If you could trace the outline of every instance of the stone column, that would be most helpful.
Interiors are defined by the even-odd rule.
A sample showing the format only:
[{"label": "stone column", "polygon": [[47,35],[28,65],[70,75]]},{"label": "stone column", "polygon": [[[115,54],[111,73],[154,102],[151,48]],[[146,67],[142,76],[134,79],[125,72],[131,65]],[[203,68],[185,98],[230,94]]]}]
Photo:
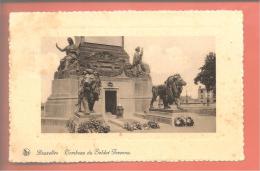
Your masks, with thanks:
[{"label": "stone column", "polygon": [[85,36],[75,36],[75,43],[77,46],[81,43],[86,41]]}]

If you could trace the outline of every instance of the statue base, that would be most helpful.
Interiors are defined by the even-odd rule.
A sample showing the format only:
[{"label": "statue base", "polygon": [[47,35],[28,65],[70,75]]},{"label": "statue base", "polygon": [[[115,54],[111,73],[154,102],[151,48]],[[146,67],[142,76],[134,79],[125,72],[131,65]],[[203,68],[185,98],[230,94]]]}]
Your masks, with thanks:
[{"label": "statue base", "polygon": [[146,113],[138,112],[137,112],[133,115],[135,116],[144,119],[158,122],[168,124],[174,126],[174,119],[178,117],[184,116],[188,116],[193,115],[193,113],[185,111],[184,111],[177,109],[178,110],[170,109],[153,109]]},{"label": "statue base", "polygon": [[87,120],[94,119],[99,119],[103,117],[101,113],[94,113],[96,112],[91,113],[77,112],[75,113],[75,117],[76,117],[80,119],[89,119]]},{"label": "statue base", "polygon": [[70,118],[77,108],[76,104],[78,103],[78,94],[79,82],[77,78],[70,78],[68,79],[54,79],[52,82],[52,92],[50,96],[48,98],[45,104],[43,116],[45,117],[54,118]]},{"label": "statue base", "polygon": [[171,109],[172,108],[167,109],[161,108],[149,108],[150,113],[151,112],[155,112],[170,113],[180,113],[187,112],[187,110],[186,109],[182,109],[182,110],[177,108]]},{"label": "statue base", "polygon": [[91,120],[96,120],[104,122],[104,119],[102,114],[100,113],[88,113],[78,112],[71,118],[70,123],[71,121],[70,125],[72,125],[72,127],[67,125],[68,128],[71,133],[78,133],[78,129],[81,124]]}]

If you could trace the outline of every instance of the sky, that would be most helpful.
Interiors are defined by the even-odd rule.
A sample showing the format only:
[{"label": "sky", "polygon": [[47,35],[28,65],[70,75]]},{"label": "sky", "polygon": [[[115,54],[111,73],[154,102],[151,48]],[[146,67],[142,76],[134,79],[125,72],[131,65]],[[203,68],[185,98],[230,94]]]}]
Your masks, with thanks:
[{"label": "sky", "polygon": [[[143,62],[149,64],[150,68],[153,85],[157,85],[162,84],[168,77],[178,72],[187,83],[183,90],[182,95],[188,95],[194,98],[198,97],[198,85],[195,85],[193,80],[199,72],[199,68],[203,65],[206,55],[210,52],[215,52],[215,37],[185,37],[124,37],[124,48],[129,55],[131,64],[133,59],[134,49],[139,45],[143,50]],[[42,39],[42,44],[41,53],[46,65],[45,64],[41,70],[42,82],[42,102],[45,102],[51,92],[51,83],[53,79],[54,72],[56,71],[60,61],[65,55],[65,53],[60,52],[56,49],[55,45],[57,42],[59,46],[63,48],[67,45],[67,37],[47,37]],[[86,37],[87,41],[91,42],[102,43],[117,45],[121,44],[121,37],[112,37],[109,39],[106,37]]]}]

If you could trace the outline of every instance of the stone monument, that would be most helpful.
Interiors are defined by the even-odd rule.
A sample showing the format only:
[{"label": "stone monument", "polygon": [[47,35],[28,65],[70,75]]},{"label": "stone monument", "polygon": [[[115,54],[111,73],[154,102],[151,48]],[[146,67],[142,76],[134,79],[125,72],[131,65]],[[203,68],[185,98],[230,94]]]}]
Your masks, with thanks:
[{"label": "stone monument", "polygon": [[129,61],[129,56],[124,49],[123,45],[111,45],[96,43],[91,43],[84,39],[75,36],[75,40],[82,40],[84,41],[74,43],[72,38],[68,38],[69,45],[62,49],[57,45],[56,45],[59,50],[66,53],[66,56],[60,61],[60,65],[54,75],[54,79],[52,82],[52,91],[45,105],[45,110],[42,119],[42,123],[46,124],[46,120],[59,120],[67,120],[74,115],[74,113],[98,113],[104,116],[107,114],[115,114],[117,105],[120,104],[124,107],[124,117],[128,117],[132,115],[136,112],[142,112],[149,109],[149,107],[151,96],[152,83],[150,75],[150,70],[148,65],[142,62],[143,51],[138,47],[136,50],[135,57],[139,58],[136,63],[131,64]]}]

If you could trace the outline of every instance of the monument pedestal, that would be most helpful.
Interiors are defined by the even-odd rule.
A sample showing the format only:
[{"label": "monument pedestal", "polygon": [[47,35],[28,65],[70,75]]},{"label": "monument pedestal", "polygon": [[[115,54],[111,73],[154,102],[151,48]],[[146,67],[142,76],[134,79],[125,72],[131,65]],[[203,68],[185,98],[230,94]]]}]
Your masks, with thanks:
[{"label": "monument pedestal", "polygon": [[74,117],[79,120],[86,121],[84,120],[98,119],[102,119],[103,117],[101,113],[88,113],[78,112],[76,113],[75,113]]},{"label": "monument pedestal", "polygon": [[47,100],[46,104],[45,105],[45,110],[43,115],[44,117],[65,118],[70,118],[77,108],[76,103],[77,105],[78,99],[78,95],[79,83],[77,78],[68,78],[64,79],[54,79],[52,82],[52,91],[51,95]]},{"label": "monument pedestal", "polygon": [[138,112],[134,114],[137,117],[145,119],[162,123],[169,124],[173,126],[174,126],[174,119],[178,117],[185,116],[189,116],[189,112],[186,111],[188,110],[180,110],[176,108],[177,109],[164,109],[152,108],[148,110],[150,111],[146,113],[142,113]]},{"label": "monument pedestal", "polygon": [[167,109],[153,108],[149,108],[149,111],[152,112],[168,113],[181,113],[186,112],[188,111],[184,109],[182,110],[175,108],[173,109],[169,108],[171,109]]},{"label": "monument pedestal", "polygon": [[[91,113],[85,114],[87,113],[77,112],[79,113],[75,113],[75,114],[71,120],[71,122],[74,128],[73,128],[74,130],[70,132],[76,132],[77,134],[79,126],[83,123],[87,122],[88,121],[94,120],[98,120],[103,122],[104,120],[103,116],[101,115],[103,114],[97,113]],[[71,128],[72,127],[68,128],[71,129]]]}]

